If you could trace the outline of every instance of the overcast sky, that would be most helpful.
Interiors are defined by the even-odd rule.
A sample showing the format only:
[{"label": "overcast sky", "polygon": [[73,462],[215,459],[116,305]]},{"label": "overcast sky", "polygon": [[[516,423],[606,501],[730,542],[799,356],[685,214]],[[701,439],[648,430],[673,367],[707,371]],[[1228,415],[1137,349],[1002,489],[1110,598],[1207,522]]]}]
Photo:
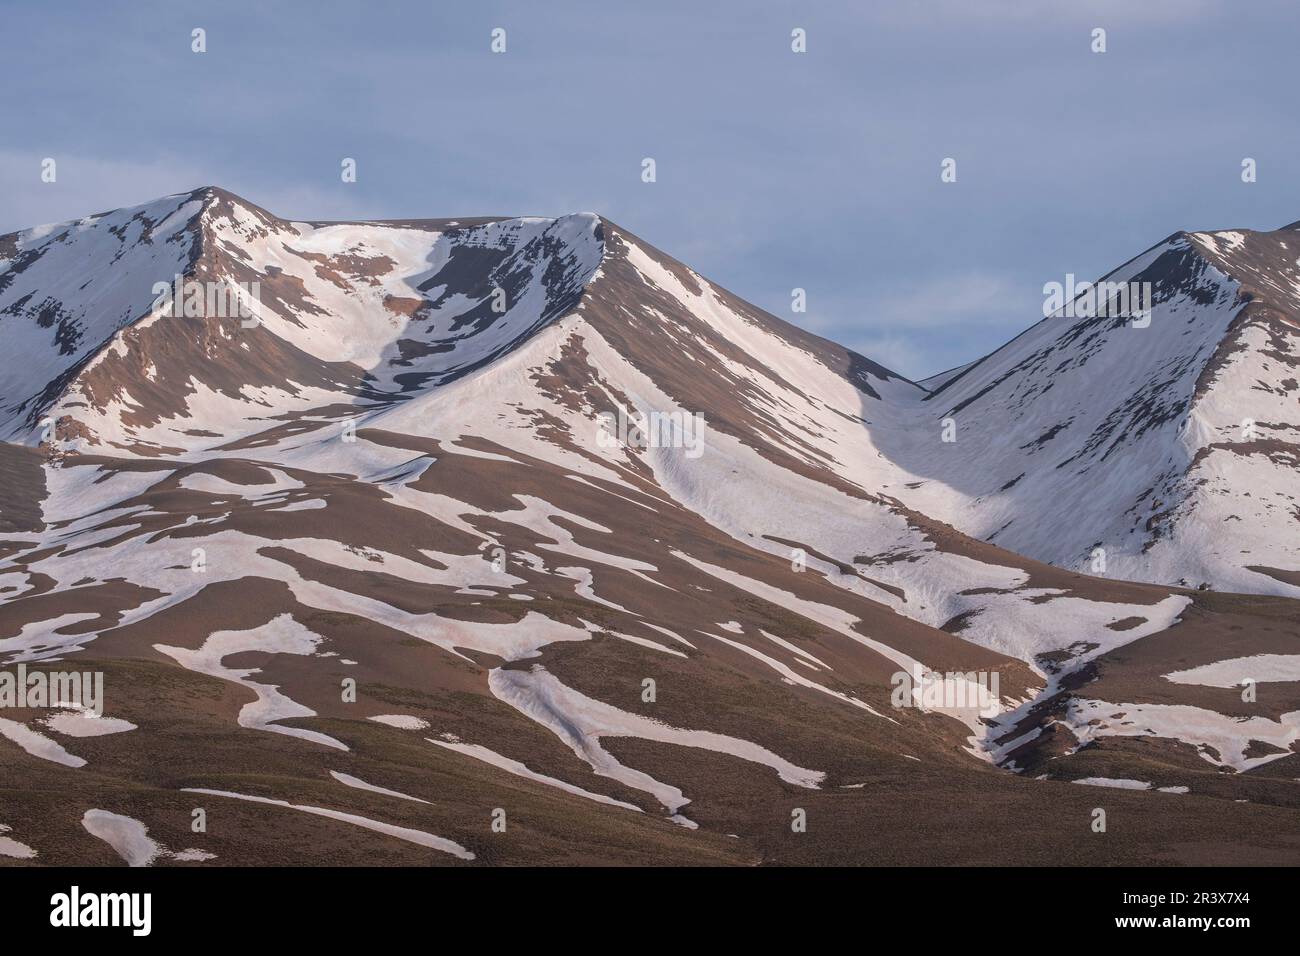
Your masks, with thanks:
[{"label": "overcast sky", "polygon": [[[1300,5],[1288,0],[873,0],[869,2],[607,2],[558,0],[291,3],[290,2],[62,2],[7,3],[0,18],[4,94],[0,102],[0,233],[127,205],[205,184],[221,185],[283,217],[323,219],[602,213],[750,301],[917,378],[966,362],[1000,345],[1041,316],[1043,283],[1102,274],[1177,229],[1273,228],[1300,218],[1300,141],[1294,67]],[[790,314],[794,287],[807,289],[808,313]],[[343,157],[357,159],[358,182],[341,182]],[[57,183],[39,180],[44,157],[57,159]],[[191,30],[206,29],[207,53],[191,52]],[[806,29],[807,53],[791,52],[791,30]],[[941,161],[956,159],[957,182],[940,182]],[[644,157],[656,159],[657,183],[640,181]],[[1244,157],[1257,160],[1258,182],[1242,183]],[[489,50],[495,27],[506,29],[506,53]],[[1092,29],[1106,29],[1106,53],[1092,53]]]}]

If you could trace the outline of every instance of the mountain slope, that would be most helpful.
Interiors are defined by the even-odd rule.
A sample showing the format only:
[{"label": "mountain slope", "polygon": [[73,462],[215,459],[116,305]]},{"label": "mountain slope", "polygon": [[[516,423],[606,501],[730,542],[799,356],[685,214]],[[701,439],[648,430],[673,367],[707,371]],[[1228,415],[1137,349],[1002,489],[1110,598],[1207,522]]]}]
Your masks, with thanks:
[{"label": "mountain slope", "polygon": [[[1054,564],[1129,579],[1296,596],[1300,553],[1300,444],[1300,384],[1300,270],[1296,265],[1300,234],[1289,228],[1273,232],[1178,233],[1105,278],[1114,282],[1151,283],[1154,305],[1146,325],[1116,316],[1048,317],[998,351],[938,382],[925,402],[929,421],[881,433],[885,454],[925,483],[905,497],[909,503],[985,540]],[[957,441],[944,445],[932,440],[943,418],[955,421]]]}]

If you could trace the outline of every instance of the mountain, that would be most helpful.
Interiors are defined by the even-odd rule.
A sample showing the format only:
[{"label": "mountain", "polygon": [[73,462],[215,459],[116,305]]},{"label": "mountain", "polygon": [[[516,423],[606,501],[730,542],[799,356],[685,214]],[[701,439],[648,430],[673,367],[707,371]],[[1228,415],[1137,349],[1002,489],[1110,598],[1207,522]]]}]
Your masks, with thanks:
[{"label": "mountain", "polygon": [[[1158,368],[1190,368],[1192,395],[1215,397],[1250,373],[1271,386],[1257,421],[1285,423],[1284,341],[1260,338],[1285,319],[1262,252],[1255,279],[1229,279],[1208,259],[1229,241],[1174,237],[1143,268],[1163,279],[1148,328],[1045,321],[989,358],[920,384],[753,307],[601,216],[337,223],[285,221],[221,189],[208,188],[0,239],[0,476],[0,704],[5,672],[102,674],[103,717],[17,700],[0,714],[0,825],[31,863],[827,863],[1184,862],[1243,850],[1282,831],[1297,805],[1300,607],[1287,595],[1288,541],[1276,518],[1287,473],[1269,454],[1270,497],[1232,485],[1234,464],[1261,468],[1256,451],[1209,442],[1178,472],[1177,381],[1144,402]],[[1214,509],[1232,507],[1270,542],[1251,558],[1171,557]],[[1145,554],[1124,535],[1130,498],[1168,470],[1163,536]],[[1268,596],[1203,591],[1177,583],[1201,566]],[[1106,574],[1081,574],[1075,538],[1109,548]],[[1062,498],[1091,481],[1094,532]],[[1148,416],[1145,431],[1107,423],[1117,408]],[[1119,817],[1113,839],[1090,829],[1098,806]],[[1239,671],[1260,681],[1257,700],[1238,700]],[[1222,397],[1183,410],[1241,409]],[[1300,845],[1283,841],[1271,852],[1294,862]],[[1010,437],[1056,435],[1024,450]]]},{"label": "mountain", "polygon": [[1300,597],[1300,267],[1300,232],[1290,226],[1273,232],[1176,233],[1101,280],[1148,285],[1152,296],[1150,313],[1140,322],[1112,314],[1046,318],[1002,348],[946,378],[931,380],[925,402],[931,419],[954,418],[959,440],[939,449],[913,417],[892,434],[884,452],[925,483],[906,496],[909,503],[976,536],[1059,566],[1097,571],[1096,550],[1105,550],[1105,573],[1127,579]]}]

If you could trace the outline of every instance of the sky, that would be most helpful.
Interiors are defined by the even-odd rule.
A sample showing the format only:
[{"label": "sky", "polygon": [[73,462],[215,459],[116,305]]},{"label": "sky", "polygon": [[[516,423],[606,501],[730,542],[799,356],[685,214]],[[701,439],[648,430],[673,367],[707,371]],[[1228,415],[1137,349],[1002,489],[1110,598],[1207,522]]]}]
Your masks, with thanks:
[{"label": "sky", "polygon": [[[361,219],[601,213],[743,298],[917,379],[981,357],[1042,317],[1044,283],[1096,278],[1179,229],[1274,228],[1300,219],[1300,139],[1293,70],[1300,6],[1291,0],[811,0],[617,3],[580,0],[296,2],[0,1],[0,233],[125,206],[203,185],[220,185],[286,219]],[[342,159],[356,159],[357,182],[342,182]],[[806,290],[807,312],[791,312],[794,288]],[[40,180],[45,158],[57,160],[55,183]],[[941,182],[941,163],[956,161],[956,182]],[[806,31],[806,53],[791,50],[794,29]],[[1245,157],[1256,162],[1256,182],[1241,181]],[[191,50],[196,27],[206,33],[206,53]],[[490,49],[496,28],[505,30],[505,53]],[[1093,52],[1095,28],[1105,30],[1106,52]],[[646,157],[655,159],[655,182],[641,179]]]}]

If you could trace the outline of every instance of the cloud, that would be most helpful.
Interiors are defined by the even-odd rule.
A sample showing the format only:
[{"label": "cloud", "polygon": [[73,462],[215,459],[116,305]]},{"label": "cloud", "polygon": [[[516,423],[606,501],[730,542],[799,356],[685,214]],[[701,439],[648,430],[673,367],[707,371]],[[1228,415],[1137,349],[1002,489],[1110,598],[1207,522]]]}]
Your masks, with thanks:
[{"label": "cloud", "polygon": [[140,204],[162,196],[191,189],[206,184],[198,168],[182,160],[166,159],[138,162],[88,157],[84,155],[56,153],[55,182],[46,183],[41,180],[43,153],[31,151],[0,150],[0,179],[13,186],[7,192],[0,219],[0,234],[21,230],[32,226],[65,221],[113,209]]},{"label": "cloud", "polygon": [[994,23],[1043,24],[1059,24],[1063,21],[1105,26],[1115,22],[1172,24],[1200,20],[1227,12],[1229,5],[1223,0],[1087,0],[1037,0],[1030,2],[1023,0],[927,0],[923,3],[904,3],[882,4],[872,8],[872,14],[885,22],[934,28],[945,25],[963,26],[975,21],[985,25]]},{"label": "cloud", "polygon": [[97,158],[79,154],[56,153],[56,180],[52,183],[41,182],[42,154],[0,149],[0,181],[28,186],[11,190],[0,214],[0,235],[35,226],[78,219],[91,214],[142,204],[166,195],[187,191],[206,185],[221,186],[284,218],[329,219],[378,218],[360,194],[341,183],[336,190],[276,179],[266,183],[250,176],[224,176],[214,170],[172,156],[142,161]]},{"label": "cloud", "polygon": [[957,325],[1004,325],[1008,315],[1023,317],[1036,300],[1026,294],[1027,286],[1003,274],[971,272],[962,274],[936,276],[871,304],[871,318],[874,323],[893,328],[912,330],[950,328]]},{"label": "cloud", "polygon": [[850,349],[867,357],[893,371],[915,381],[933,373],[929,368],[933,360],[924,342],[912,337],[890,333],[876,336],[868,336],[846,343]]},{"label": "cloud", "polygon": [[884,295],[810,300],[811,318],[803,324],[822,336],[835,340],[903,375],[918,380],[979,358],[1032,324],[1041,316],[1041,287],[1010,274],[987,272],[965,272],[918,278],[910,282],[891,280],[890,287],[898,287]]}]

